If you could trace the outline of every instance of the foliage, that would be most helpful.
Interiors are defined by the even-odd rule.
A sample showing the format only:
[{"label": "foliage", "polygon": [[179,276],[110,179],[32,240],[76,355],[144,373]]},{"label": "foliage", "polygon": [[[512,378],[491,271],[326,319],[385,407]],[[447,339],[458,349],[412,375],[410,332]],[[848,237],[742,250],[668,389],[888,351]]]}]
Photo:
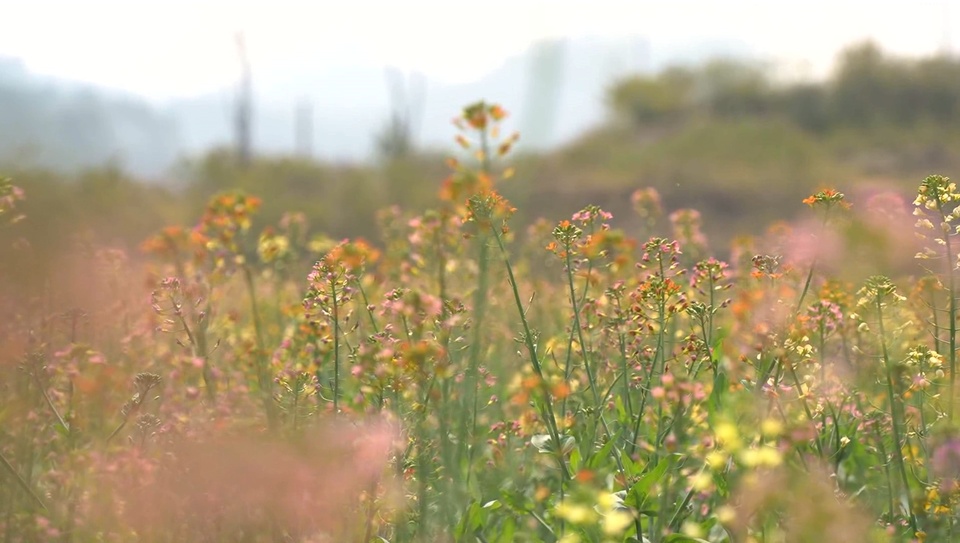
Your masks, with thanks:
[{"label": "foliage", "polygon": [[670,121],[705,114],[723,118],[769,116],[784,118],[803,128],[818,133],[849,126],[863,128],[885,123],[907,128],[924,121],[933,121],[945,126],[956,124],[960,112],[960,60],[946,56],[937,56],[915,60],[898,59],[884,54],[876,44],[867,42],[849,48],[839,55],[837,71],[824,83],[776,83],[767,70],[753,62],[730,59],[717,59],[693,68],[672,68],[651,76],[635,76],[615,84],[609,92],[609,104],[613,110],[641,126],[651,123]]}]

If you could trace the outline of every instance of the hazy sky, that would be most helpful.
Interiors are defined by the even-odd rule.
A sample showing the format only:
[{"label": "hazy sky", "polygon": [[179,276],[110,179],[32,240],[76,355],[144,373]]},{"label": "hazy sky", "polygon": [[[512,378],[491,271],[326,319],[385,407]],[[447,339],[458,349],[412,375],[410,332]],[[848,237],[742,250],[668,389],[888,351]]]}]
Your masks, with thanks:
[{"label": "hazy sky", "polygon": [[824,74],[838,49],[854,41],[872,37],[890,51],[908,55],[929,54],[960,38],[960,5],[948,6],[951,0],[863,1],[772,0],[751,2],[731,0],[670,1],[458,0],[383,0],[232,2],[165,0],[0,0],[0,56],[20,57],[32,71],[120,88],[156,99],[189,96],[222,88],[235,80],[238,69],[233,35],[243,29],[255,71],[290,73],[307,66],[313,69],[362,63],[385,64],[422,71],[432,78],[448,83],[469,81],[496,67],[507,56],[521,52],[530,42],[542,37],[589,35],[611,36],[642,35],[656,45],[711,38],[741,40],[773,60],[794,64],[807,63],[812,74]]}]

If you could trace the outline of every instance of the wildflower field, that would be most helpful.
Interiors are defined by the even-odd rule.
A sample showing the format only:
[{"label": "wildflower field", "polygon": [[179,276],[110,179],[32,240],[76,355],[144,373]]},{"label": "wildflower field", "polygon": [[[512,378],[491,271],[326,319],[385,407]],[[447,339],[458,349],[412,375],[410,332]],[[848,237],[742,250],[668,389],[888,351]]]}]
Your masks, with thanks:
[{"label": "wildflower field", "polygon": [[[696,209],[663,210],[658,192],[638,186],[631,202],[641,228],[620,229],[611,214],[591,204],[570,217],[513,225],[511,204],[500,192],[514,174],[508,157],[517,136],[500,134],[501,107],[479,101],[457,118],[459,152],[431,210],[387,208],[378,215],[379,242],[313,236],[303,216],[294,213],[261,230],[252,226],[263,196],[233,192],[216,195],[193,227],[168,227],[143,242],[140,254],[97,245],[78,247],[60,279],[30,291],[9,278],[30,276],[29,247],[0,246],[0,370],[0,541],[276,542],[796,542],[949,541],[960,540],[960,435],[957,390],[960,191],[948,178],[934,174],[920,181],[915,201],[892,192],[865,192],[861,201],[827,187],[803,200],[808,218],[735,239],[731,247],[713,247]],[[0,228],[14,232],[21,217],[17,205],[26,197],[13,180],[0,182]]]}]

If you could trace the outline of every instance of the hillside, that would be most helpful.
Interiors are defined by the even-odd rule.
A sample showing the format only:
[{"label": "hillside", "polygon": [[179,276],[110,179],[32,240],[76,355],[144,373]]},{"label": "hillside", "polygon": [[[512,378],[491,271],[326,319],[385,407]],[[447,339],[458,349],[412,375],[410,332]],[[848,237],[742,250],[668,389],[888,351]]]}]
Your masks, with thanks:
[{"label": "hillside", "polygon": [[[854,195],[894,189],[907,198],[919,180],[931,172],[960,173],[960,62],[947,56],[915,60],[893,58],[869,44],[847,50],[834,77],[820,84],[784,84],[775,82],[762,67],[747,61],[718,60],[705,64],[665,69],[656,74],[627,77],[608,89],[606,123],[566,144],[549,151],[520,153],[513,160],[518,175],[503,186],[504,193],[522,210],[516,224],[528,224],[542,216],[568,216],[590,202],[612,211],[621,227],[640,228],[628,198],[637,188],[654,187],[660,194],[667,212],[681,208],[700,209],[713,247],[725,247],[736,235],[756,231],[775,220],[790,219],[803,209],[795,204],[820,186],[836,186]],[[32,195],[25,204],[29,217],[45,217],[20,228],[37,246],[64,246],[79,224],[90,225],[94,235],[134,248],[149,231],[196,214],[202,202],[218,191],[239,188],[264,197],[263,222],[276,222],[284,211],[305,212],[313,231],[335,236],[376,236],[376,211],[395,203],[416,211],[434,206],[437,188],[448,172],[443,160],[456,149],[451,143],[443,152],[405,154],[374,164],[340,164],[287,156],[261,156],[245,169],[223,148],[180,162],[173,176],[182,181],[175,186],[141,186],[136,175],[116,165],[64,175],[29,165],[8,168],[5,173]],[[513,111],[508,125],[523,126],[523,116]]]}]

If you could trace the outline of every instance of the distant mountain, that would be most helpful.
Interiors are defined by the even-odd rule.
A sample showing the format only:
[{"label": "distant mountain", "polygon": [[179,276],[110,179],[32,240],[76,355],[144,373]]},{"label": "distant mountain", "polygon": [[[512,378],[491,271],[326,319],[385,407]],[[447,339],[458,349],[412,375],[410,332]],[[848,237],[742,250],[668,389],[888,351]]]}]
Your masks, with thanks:
[{"label": "distant mountain", "polygon": [[31,73],[17,60],[0,58],[0,162],[41,165],[66,171],[115,159],[134,172],[155,173],[163,170],[175,159],[180,149],[175,119],[140,99],[86,85],[37,76]]},{"label": "distant mountain", "polygon": [[[40,77],[27,71],[18,60],[0,58],[0,163],[15,160],[69,170],[115,159],[139,176],[158,177],[180,156],[199,154],[212,147],[231,143],[234,90],[160,103],[68,81]],[[690,43],[651,44],[640,38],[582,38],[537,42],[522,54],[504,60],[499,67],[468,84],[446,85],[424,76],[422,99],[399,100],[416,111],[417,143],[423,146],[447,146],[454,131],[448,123],[465,104],[481,99],[499,102],[513,114],[512,126],[523,131],[522,144],[540,149],[566,142],[605,120],[604,92],[615,79],[639,71],[654,72],[670,64],[699,62],[715,56],[751,56],[754,52],[744,43],[706,40]],[[312,108],[312,149],[314,157],[338,161],[362,161],[374,156],[375,136],[384,126],[397,103],[388,86],[385,67],[363,59],[346,58],[354,64],[322,69],[300,64],[284,68],[254,66],[254,95],[253,142],[256,153],[292,153],[296,149],[295,114],[297,106],[307,102]]]}]

